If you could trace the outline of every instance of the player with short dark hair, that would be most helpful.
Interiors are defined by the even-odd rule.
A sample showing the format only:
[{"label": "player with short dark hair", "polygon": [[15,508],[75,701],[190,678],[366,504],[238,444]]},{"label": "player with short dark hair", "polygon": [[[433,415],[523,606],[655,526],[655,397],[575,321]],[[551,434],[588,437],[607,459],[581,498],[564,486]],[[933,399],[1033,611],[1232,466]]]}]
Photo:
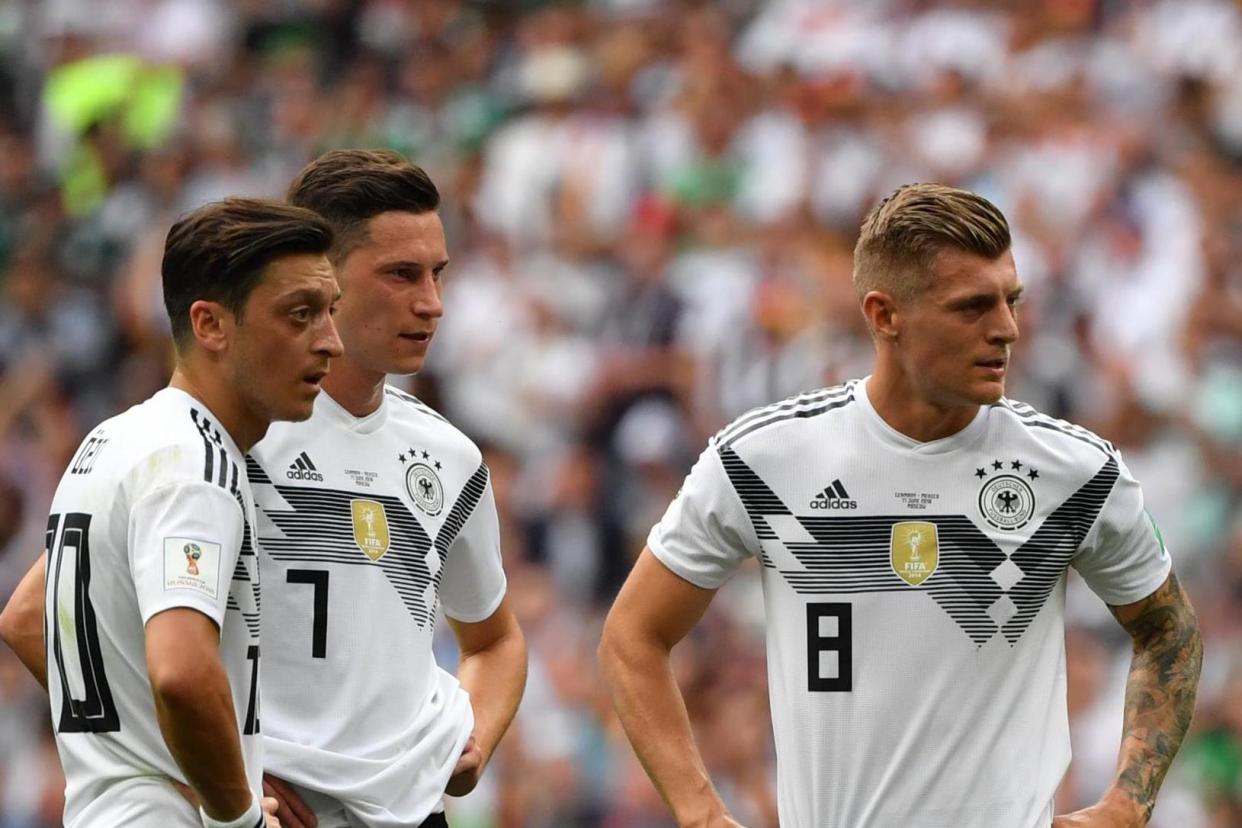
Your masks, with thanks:
[{"label": "player with short dark hair", "polygon": [[[308,418],[331,359],[342,352],[330,315],[338,287],[326,254],[333,240],[331,228],[314,212],[269,200],[231,199],[203,206],[178,221],[168,234],[163,263],[165,302],[176,339],[177,363],[168,388],[90,431],[59,483],[48,522],[46,564],[31,570],[0,619],[0,633],[49,690],[56,740],[67,782],[65,822],[71,828],[160,828],[204,825],[210,828],[257,828],[277,821],[261,811],[262,752],[258,679],[260,654],[259,573],[253,545],[254,509],[244,455],[274,420]],[[202,804],[197,814],[185,792]]]},{"label": "player with short dark hair", "polygon": [[[443,797],[471,790],[516,711],[525,682],[526,646],[505,595],[498,522],[487,466],[472,441],[416,398],[386,384],[387,375],[410,375],[421,369],[441,315],[441,274],[449,263],[436,188],[424,171],[393,151],[344,150],[327,153],[308,165],[291,184],[288,200],[327,217],[337,235],[331,255],[343,290],[336,321],[345,347],[308,422],[274,427],[251,454],[264,576],[264,730],[270,789],[282,802],[281,817],[295,827],[311,809],[320,828],[444,825]],[[437,613],[442,607],[462,652],[457,677],[437,666],[432,648]]]},{"label": "player with short dark hair", "polygon": [[330,223],[335,233],[334,258],[340,262],[356,248],[369,240],[369,220],[382,213],[396,211],[418,214],[434,213],[440,207],[440,195],[434,183],[423,169],[411,163],[398,152],[386,149],[359,150],[351,149],[329,151],[301,170],[288,187],[289,202],[314,210]]},{"label": "player with short dark hair", "polygon": [[[670,650],[698,621],[719,588],[747,557],[759,561],[766,605],[769,685],[777,756],[780,823],[787,828],[999,828],[1144,826],[1191,717],[1202,655],[1197,622],[1137,483],[1111,444],[1082,428],[1003,397],[1022,290],[1013,262],[1007,221],[988,200],[963,190],[926,184],[903,187],[875,207],[864,223],[855,254],[855,286],[878,353],[873,375],[745,413],[712,438],[644,549],[606,622],[599,655],[622,723],[640,759],[682,825],[734,826],[695,747],[684,703],[669,667]],[[1071,566],[1108,605],[1134,644],[1117,775],[1097,805],[1054,818],[1053,797],[1070,760],[1065,681],[1064,586]]]}]

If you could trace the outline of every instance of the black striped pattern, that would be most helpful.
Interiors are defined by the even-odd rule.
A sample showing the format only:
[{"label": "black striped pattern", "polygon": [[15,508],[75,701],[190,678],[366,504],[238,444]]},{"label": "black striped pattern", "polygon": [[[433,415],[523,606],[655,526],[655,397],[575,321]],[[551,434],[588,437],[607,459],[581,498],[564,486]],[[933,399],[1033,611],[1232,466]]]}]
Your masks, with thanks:
[{"label": "black striped pattern", "polygon": [[431,416],[443,422],[448,423],[447,419],[414,396],[391,386],[385,384],[384,388],[387,395],[408,404],[413,408],[421,413]]},{"label": "black striped pattern", "polygon": [[1104,440],[1085,428],[1069,422],[1057,419],[1041,413],[1028,404],[1002,398],[1000,404],[1015,415],[1019,422],[1029,428],[1038,428],[1053,431],[1072,438],[1091,446],[1104,454],[1107,459],[1116,456],[1118,450],[1109,442]]},{"label": "black striped pattern", "polygon": [[[720,449],[722,464],[749,517],[760,540],[780,540],[801,564],[802,570],[778,570],[797,593],[814,595],[901,592],[927,593],[979,647],[1000,631],[1012,647],[1030,626],[1098,516],[1120,473],[1117,461],[1111,457],[1095,476],[1049,515],[1036,532],[1010,557],[966,515],[955,515],[795,516],[814,541],[783,541],[766,517],[793,514],[780,498],[730,447]],[[933,523],[937,528],[939,563],[933,575],[916,588],[901,580],[892,570],[891,549],[893,525],[910,520]],[[991,576],[1008,558],[1023,574],[1007,591]],[[1016,611],[999,626],[990,612],[998,601],[1012,601]],[[761,549],[759,558],[768,569],[774,566]]]},{"label": "black striped pattern", "polygon": [[272,484],[272,481],[260,464],[251,455],[247,455],[246,458],[247,471],[249,479],[252,485]]},{"label": "black striped pattern", "polygon": [[[230,589],[229,607],[241,612],[252,638],[258,639],[260,635],[261,609],[261,590],[258,575],[259,570],[254,541],[253,528],[247,516],[244,499],[242,494],[237,466],[233,464],[230,490],[243,513],[243,537],[241,547],[232,578],[233,581],[249,585],[251,599],[250,608],[243,608],[237,603]],[[248,454],[246,460],[248,466],[252,461]],[[253,579],[249,573],[253,570],[256,575]]]},{"label": "black striped pattern", "polygon": [[[770,525],[763,519],[765,515],[788,515],[792,514],[780,499],[732,449],[726,446],[718,450],[723,467],[749,516],[757,535],[761,542],[765,539],[776,539],[777,535]],[[761,547],[759,551],[759,560],[762,565],[769,568],[774,566]]]},{"label": "black striped pattern", "polygon": [[[243,608],[236,598],[234,591],[230,588],[226,607],[241,614],[252,638],[258,639],[260,632],[260,608],[261,600],[258,579],[250,577],[248,559],[256,559],[251,527],[241,487],[240,470],[238,464],[231,460],[223,444],[221,433],[208,417],[192,407],[190,411],[191,418],[204,443],[204,478],[206,482],[214,483],[230,493],[241,510],[243,521],[243,539],[231,581],[249,584],[252,601],[249,608]],[[252,461],[246,457],[248,468]]]},{"label": "black striped pattern", "polygon": [[466,521],[473,513],[485,489],[489,476],[489,469],[483,462],[467,482],[436,536],[434,543],[442,565],[434,577],[438,594],[441,577],[449,548],[456,539]]},{"label": "black striped pattern", "polygon": [[222,442],[222,437],[219,431],[209,419],[194,408],[190,408],[191,418],[204,443],[204,481],[213,482],[223,488],[228,489],[229,470],[232,466],[236,475],[236,466],[229,458]]},{"label": "black striped pattern", "polygon": [[[804,571],[780,571],[799,594],[875,593],[880,592],[926,592],[949,614],[978,646],[987,642],[999,629],[987,611],[1004,592],[989,574],[1007,559],[1003,551],[964,515],[903,515],[820,517],[797,517],[814,539],[813,543],[786,542],[787,547],[803,567]],[[891,567],[891,542],[893,525],[914,519],[936,525],[940,560],[933,576],[916,588],[899,579]]]},{"label": "black striped pattern", "polygon": [[[262,538],[261,542],[265,552],[275,560],[378,567],[398,594],[415,622],[422,628],[431,629],[434,625],[442,574],[449,548],[477,506],[488,481],[488,468],[482,463],[466,484],[433,541],[412,511],[399,498],[375,493],[280,485],[274,486],[291,508],[287,510],[264,509],[266,514],[283,533],[283,537]],[[354,539],[351,501],[360,498],[377,501],[384,507],[389,529],[389,550],[374,562],[359,549]],[[427,559],[428,553],[434,548],[440,563],[433,575]],[[271,484],[270,478],[264,475],[264,483]]]},{"label": "black striped pattern", "polygon": [[1111,456],[1095,475],[1051,514],[1025,544],[1012,555],[1011,559],[1023,572],[1025,576],[1010,589],[1009,594],[1019,610],[1004,627],[1005,635],[1012,645],[1020,638],[1044,604],[1098,517],[1119,476],[1119,465]]},{"label": "black striped pattern", "polygon": [[813,417],[846,405],[854,401],[854,387],[850,384],[812,392],[807,392],[777,403],[755,409],[742,415],[716,435],[714,441],[718,446],[727,447],[753,432],[779,422],[791,419]]}]

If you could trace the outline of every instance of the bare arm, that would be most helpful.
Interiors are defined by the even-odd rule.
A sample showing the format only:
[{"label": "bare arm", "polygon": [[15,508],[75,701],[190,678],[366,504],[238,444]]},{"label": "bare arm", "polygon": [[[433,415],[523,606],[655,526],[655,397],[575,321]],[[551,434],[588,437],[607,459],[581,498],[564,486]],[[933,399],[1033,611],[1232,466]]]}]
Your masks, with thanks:
[{"label": "bare arm", "polygon": [[47,686],[47,669],[43,619],[44,601],[44,585],[47,555],[46,550],[21,580],[0,616],[0,638],[12,649],[19,659],[46,690]]},{"label": "bare arm", "polygon": [[523,635],[506,597],[490,617],[479,622],[465,622],[448,618],[461,652],[458,679],[470,696],[475,722],[474,733],[445,791],[454,796],[464,795],[474,788],[497,745],[512,721],[524,691],[527,672],[527,650]]},{"label": "bare arm", "polygon": [[1187,596],[1173,573],[1151,596],[1132,604],[1109,608],[1134,642],[1132,659],[1126,690],[1124,725],[1116,777],[1098,805],[1056,820],[1057,828],[1094,825],[1141,826],[1148,824],[1160,786],[1191,722],[1202,660],[1202,645],[1196,616]]},{"label": "bare arm", "polygon": [[222,822],[240,817],[252,805],[253,795],[247,780],[229,682],[219,657],[219,630],[210,617],[190,608],[173,608],[154,615],[146,624],[146,654],[158,722],[168,749],[180,767],[207,815]]},{"label": "bare arm", "polygon": [[715,593],[689,583],[666,568],[648,549],[644,549],[607,617],[598,656],[617,713],[636,754],[681,826],[736,826],[714,787],[695,743],[684,700],[671,669],[670,652],[703,615]]}]

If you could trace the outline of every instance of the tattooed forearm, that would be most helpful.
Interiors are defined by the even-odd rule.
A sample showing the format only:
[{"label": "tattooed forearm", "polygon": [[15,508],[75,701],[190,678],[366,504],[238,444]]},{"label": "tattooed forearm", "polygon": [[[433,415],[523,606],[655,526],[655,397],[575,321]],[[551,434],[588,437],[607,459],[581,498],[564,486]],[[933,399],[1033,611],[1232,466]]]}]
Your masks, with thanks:
[{"label": "tattooed forearm", "polygon": [[1190,725],[1202,661],[1202,646],[1197,619],[1188,598],[1174,575],[1170,574],[1165,584],[1148,598],[1130,605],[1110,609],[1133,639],[1133,653],[1126,691],[1124,730],[1115,787],[1131,799],[1149,819],[1161,783]]}]

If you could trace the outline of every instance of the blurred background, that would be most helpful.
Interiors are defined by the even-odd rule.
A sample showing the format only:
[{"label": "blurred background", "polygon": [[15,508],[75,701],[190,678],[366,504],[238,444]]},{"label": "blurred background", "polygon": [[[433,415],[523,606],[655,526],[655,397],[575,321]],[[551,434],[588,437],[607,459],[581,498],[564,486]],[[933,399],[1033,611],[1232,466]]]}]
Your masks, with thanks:
[{"label": "blurred background", "polygon": [[[478,792],[451,805],[453,828],[672,825],[619,731],[593,661],[601,619],[645,537],[709,435],[747,408],[869,372],[872,352],[850,285],[851,247],[865,210],[901,183],[930,179],[980,190],[1008,214],[1028,299],[1009,395],[1090,427],[1118,445],[1141,482],[1202,618],[1207,654],[1197,718],[1157,808],[1156,828],[1242,827],[1242,86],[1242,3],[1227,0],[962,2],[903,0],[473,0],[0,0],[0,601],[38,555],[52,489],[86,428],[164,385],[171,355],[158,278],[163,238],[174,216],[207,200],[232,194],[279,195],[304,162],[330,147],[396,147],[427,168],[441,189],[453,261],[446,277],[446,313],[425,374],[405,384],[484,446],[498,497],[511,594],[531,647],[530,682],[517,720]],[[753,828],[776,826],[758,576],[745,570],[675,655],[710,772],[739,818]],[[1103,607],[1075,578],[1070,588],[1070,697],[1075,763],[1059,794],[1064,810],[1094,801],[1111,777],[1118,741],[1129,643]],[[59,826],[61,780],[43,697],[7,649],[0,652],[0,828]],[[443,638],[441,663],[454,664],[452,637]]]}]

